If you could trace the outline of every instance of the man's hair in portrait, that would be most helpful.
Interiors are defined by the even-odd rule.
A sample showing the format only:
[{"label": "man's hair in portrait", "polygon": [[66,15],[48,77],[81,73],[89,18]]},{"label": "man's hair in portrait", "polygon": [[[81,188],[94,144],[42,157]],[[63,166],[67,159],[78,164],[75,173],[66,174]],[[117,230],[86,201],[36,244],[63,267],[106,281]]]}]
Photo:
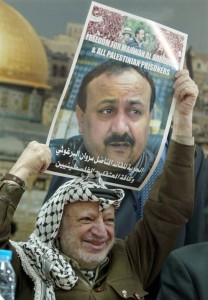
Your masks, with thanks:
[{"label": "man's hair in portrait", "polygon": [[135,30],[135,37],[138,33],[139,35],[140,30],[145,30],[141,27],[137,27]]},{"label": "man's hair in portrait", "polygon": [[82,110],[84,112],[86,108],[87,103],[87,85],[94,79],[98,77],[102,74],[105,73],[109,75],[116,74],[122,74],[124,71],[133,69],[137,71],[141,76],[147,80],[150,85],[151,89],[150,109],[150,113],[151,112],[154,106],[156,95],[154,82],[150,74],[143,69],[133,65],[111,59],[110,59],[101,64],[98,65],[84,76],[84,77],[81,84],[77,98],[77,103],[78,105]]}]

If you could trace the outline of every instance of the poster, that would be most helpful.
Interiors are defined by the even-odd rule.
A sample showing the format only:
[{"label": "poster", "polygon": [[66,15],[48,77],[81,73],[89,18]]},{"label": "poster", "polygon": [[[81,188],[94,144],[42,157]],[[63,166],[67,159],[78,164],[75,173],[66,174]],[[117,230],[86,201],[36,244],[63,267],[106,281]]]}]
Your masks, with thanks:
[{"label": "poster", "polygon": [[182,69],[184,61],[187,39],[188,35],[149,20],[98,3],[92,2],[74,59],[62,94],[48,134],[47,143],[52,151],[52,161],[47,171],[48,173],[61,176],[74,177],[97,170],[101,173],[104,181],[110,185],[140,190],[147,182],[162,158],[164,147],[170,127],[175,103],[173,96],[173,91],[174,76],[177,70]]}]

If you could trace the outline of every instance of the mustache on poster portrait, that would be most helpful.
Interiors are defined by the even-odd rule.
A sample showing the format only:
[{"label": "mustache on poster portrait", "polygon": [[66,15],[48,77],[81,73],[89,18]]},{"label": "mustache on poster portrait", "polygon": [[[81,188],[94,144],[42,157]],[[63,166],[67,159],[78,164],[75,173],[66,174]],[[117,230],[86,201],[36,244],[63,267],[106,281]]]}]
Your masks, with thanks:
[{"label": "mustache on poster portrait", "polygon": [[105,138],[104,140],[104,144],[107,145],[114,143],[124,143],[129,144],[133,146],[135,145],[135,139],[127,134],[126,132],[125,134],[121,135],[114,134]]}]

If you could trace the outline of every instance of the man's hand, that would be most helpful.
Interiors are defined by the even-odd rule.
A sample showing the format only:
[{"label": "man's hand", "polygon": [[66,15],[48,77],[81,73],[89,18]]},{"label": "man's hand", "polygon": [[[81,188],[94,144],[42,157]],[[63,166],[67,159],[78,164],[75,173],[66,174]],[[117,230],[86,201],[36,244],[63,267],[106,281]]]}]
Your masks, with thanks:
[{"label": "man's hand", "polygon": [[34,141],[30,142],[12,168],[9,172],[10,173],[17,176],[23,180],[25,181],[27,180],[29,176],[44,172],[48,167],[51,161],[51,154],[50,149],[47,145],[38,143],[39,142]]},{"label": "man's hand", "polygon": [[198,94],[198,88],[196,84],[194,82],[189,76],[189,71],[185,69],[182,70],[177,72],[175,76],[176,80],[173,86],[175,90],[174,96],[176,99],[176,109],[179,113],[183,115],[187,115],[192,114],[196,101]]},{"label": "man's hand", "polygon": [[198,95],[198,88],[194,81],[190,78],[188,70],[184,69],[182,70],[177,72],[175,76],[176,80],[173,86],[175,90],[174,96],[176,100],[175,113],[174,112],[173,127],[173,133],[176,135],[188,136],[192,136],[192,119],[193,111]]}]

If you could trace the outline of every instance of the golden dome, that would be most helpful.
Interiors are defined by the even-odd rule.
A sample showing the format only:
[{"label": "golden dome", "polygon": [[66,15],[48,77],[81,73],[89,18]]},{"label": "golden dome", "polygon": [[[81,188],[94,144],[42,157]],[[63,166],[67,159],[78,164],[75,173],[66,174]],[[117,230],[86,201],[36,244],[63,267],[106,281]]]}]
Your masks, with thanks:
[{"label": "golden dome", "polygon": [[44,48],[37,34],[25,18],[14,9],[0,0],[0,72],[0,83],[5,83],[14,84],[44,89],[48,88],[47,82],[48,76],[48,63]]}]

